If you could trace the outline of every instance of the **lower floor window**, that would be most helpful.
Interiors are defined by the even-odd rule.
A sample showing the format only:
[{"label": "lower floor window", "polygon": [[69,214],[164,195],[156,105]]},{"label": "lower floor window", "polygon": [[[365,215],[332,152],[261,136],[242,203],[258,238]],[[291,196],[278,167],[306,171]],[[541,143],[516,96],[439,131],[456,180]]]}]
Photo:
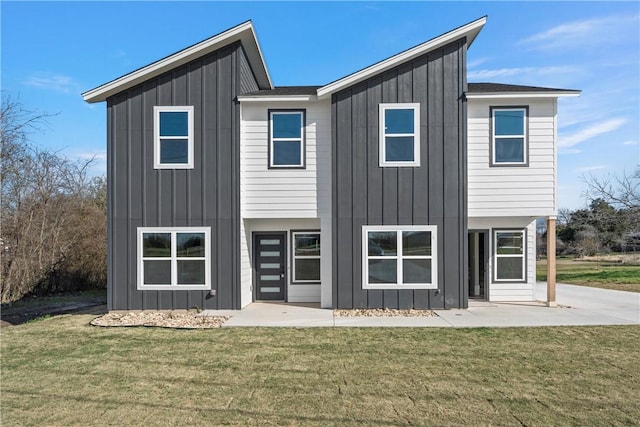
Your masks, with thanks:
[{"label": "lower floor window", "polygon": [[320,232],[300,231],[292,231],[293,245],[293,269],[293,283],[316,283],[320,282]]},{"label": "lower floor window", "polygon": [[525,262],[526,256],[525,244],[526,238],[525,230],[521,229],[515,230],[494,230],[494,282],[522,281],[526,281],[526,266]]},{"label": "lower floor window", "polygon": [[370,289],[425,288],[430,289],[437,289],[437,226],[363,226],[363,288]]},{"label": "lower floor window", "polygon": [[138,229],[138,289],[161,290],[174,289],[187,290],[210,289],[210,227],[165,228],[145,227]]}]

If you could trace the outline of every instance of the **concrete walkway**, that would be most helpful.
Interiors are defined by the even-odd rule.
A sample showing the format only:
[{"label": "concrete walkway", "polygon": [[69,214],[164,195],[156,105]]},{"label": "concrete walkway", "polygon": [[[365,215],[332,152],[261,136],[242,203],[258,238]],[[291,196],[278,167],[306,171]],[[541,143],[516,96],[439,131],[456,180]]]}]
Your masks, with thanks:
[{"label": "concrete walkway", "polygon": [[[227,315],[231,317],[223,327],[378,327],[506,327],[529,326],[596,325],[616,325],[633,324],[640,325],[640,293],[618,291],[562,284],[557,284],[557,307],[551,308],[540,302],[516,303],[471,302],[469,309],[443,310],[436,310],[436,317],[334,317],[332,309],[322,309],[316,304],[254,303],[239,311],[223,310],[206,310],[202,315]],[[536,297],[540,300],[546,299],[546,283],[537,283],[536,288]]]}]

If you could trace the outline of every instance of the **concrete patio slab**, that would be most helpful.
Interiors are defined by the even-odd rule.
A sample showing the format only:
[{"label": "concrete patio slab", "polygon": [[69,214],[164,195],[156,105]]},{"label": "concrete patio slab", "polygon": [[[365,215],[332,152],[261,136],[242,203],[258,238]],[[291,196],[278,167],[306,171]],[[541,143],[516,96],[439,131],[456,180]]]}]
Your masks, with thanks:
[{"label": "concrete patio slab", "polygon": [[433,327],[524,327],[547,326],[610,325],[640,325],[640,293],[618,291],[562,284],[557,284],[557,307],[548,307],[542,302],[546,297],[546,283],[541,282],[536,285],[536,296],[541,301],[537,302],[500,303],[479,301],[471,301],[468,309],[436,310],[437,316],[429,317],[335,317],[332,309],[321,309],[318,304],[296,304],[260,302],[250,304],[242,310],[206,310],[201,315],[214,316],[231,316],[223,327]]}]

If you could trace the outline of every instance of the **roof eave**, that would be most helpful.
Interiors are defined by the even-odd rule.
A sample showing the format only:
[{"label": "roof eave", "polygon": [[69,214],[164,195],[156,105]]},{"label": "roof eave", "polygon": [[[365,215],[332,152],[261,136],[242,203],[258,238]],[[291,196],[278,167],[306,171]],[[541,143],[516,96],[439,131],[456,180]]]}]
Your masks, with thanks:
[{"label": "roof eave", "polygon": [[95,88],[83,93],[82,97],[86,102],[93,103],[103,101],[109,97],[128,89],[157,76],[237,41],[241,41],[245,49],[246,54],[258,81],[258,86],[262,89],[272,89],[273,87],[251,20],[239,25],[178,52]]},{"label": "roof eave", "polygon": [[322,87],[317,90],[318,98],[323,99],[340,90],[358,83],[372,76],[392,68],[404,62],[411,60],[428,52],[436,49],[460,38],[466,37],[468,46],[470,46],[486,23],[486,16],[448,32],[414,47],[347,76]]},{"label": "roof eave", "polygon": [[508,98],[547,98],[570,97],[576,97],[581,95],[581,91],[538,91],[534,92],[492,92],[466,93],[466,99],[485,99]]},{"label": "roof eave", "polygon": [[237,98],[239,102],[305,102],[317,100],[317,95],[266,95],[262,96],[258,95],[242,96],[242,95]]}]

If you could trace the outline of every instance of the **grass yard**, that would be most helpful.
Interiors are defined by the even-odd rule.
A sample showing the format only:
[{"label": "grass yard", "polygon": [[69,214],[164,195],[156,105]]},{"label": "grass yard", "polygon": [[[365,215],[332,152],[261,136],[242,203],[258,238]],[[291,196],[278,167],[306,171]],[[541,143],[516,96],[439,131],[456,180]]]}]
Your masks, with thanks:
[{"label": "grass yard", "polygon": [[485,329],[445,329],[365,328],[172,330],[144,328],[102,328],[87,326],[93,315],[61,315],[2,329],[1,425],[221,425],[409,425],[635,425],[640,419],[640,371],[637,364],[640,351],[640,326]]},{"label": "grass yard", "polygon": [[[557,258],[556,275],[557,282],[579,285],[635,292],[640,292],[640,265],[631,265],[609,260],[598,261],[592,260],[581,260],[573,258]],[[537,280],[542,281],[546,281],[546,259],[537,262]]]}]

